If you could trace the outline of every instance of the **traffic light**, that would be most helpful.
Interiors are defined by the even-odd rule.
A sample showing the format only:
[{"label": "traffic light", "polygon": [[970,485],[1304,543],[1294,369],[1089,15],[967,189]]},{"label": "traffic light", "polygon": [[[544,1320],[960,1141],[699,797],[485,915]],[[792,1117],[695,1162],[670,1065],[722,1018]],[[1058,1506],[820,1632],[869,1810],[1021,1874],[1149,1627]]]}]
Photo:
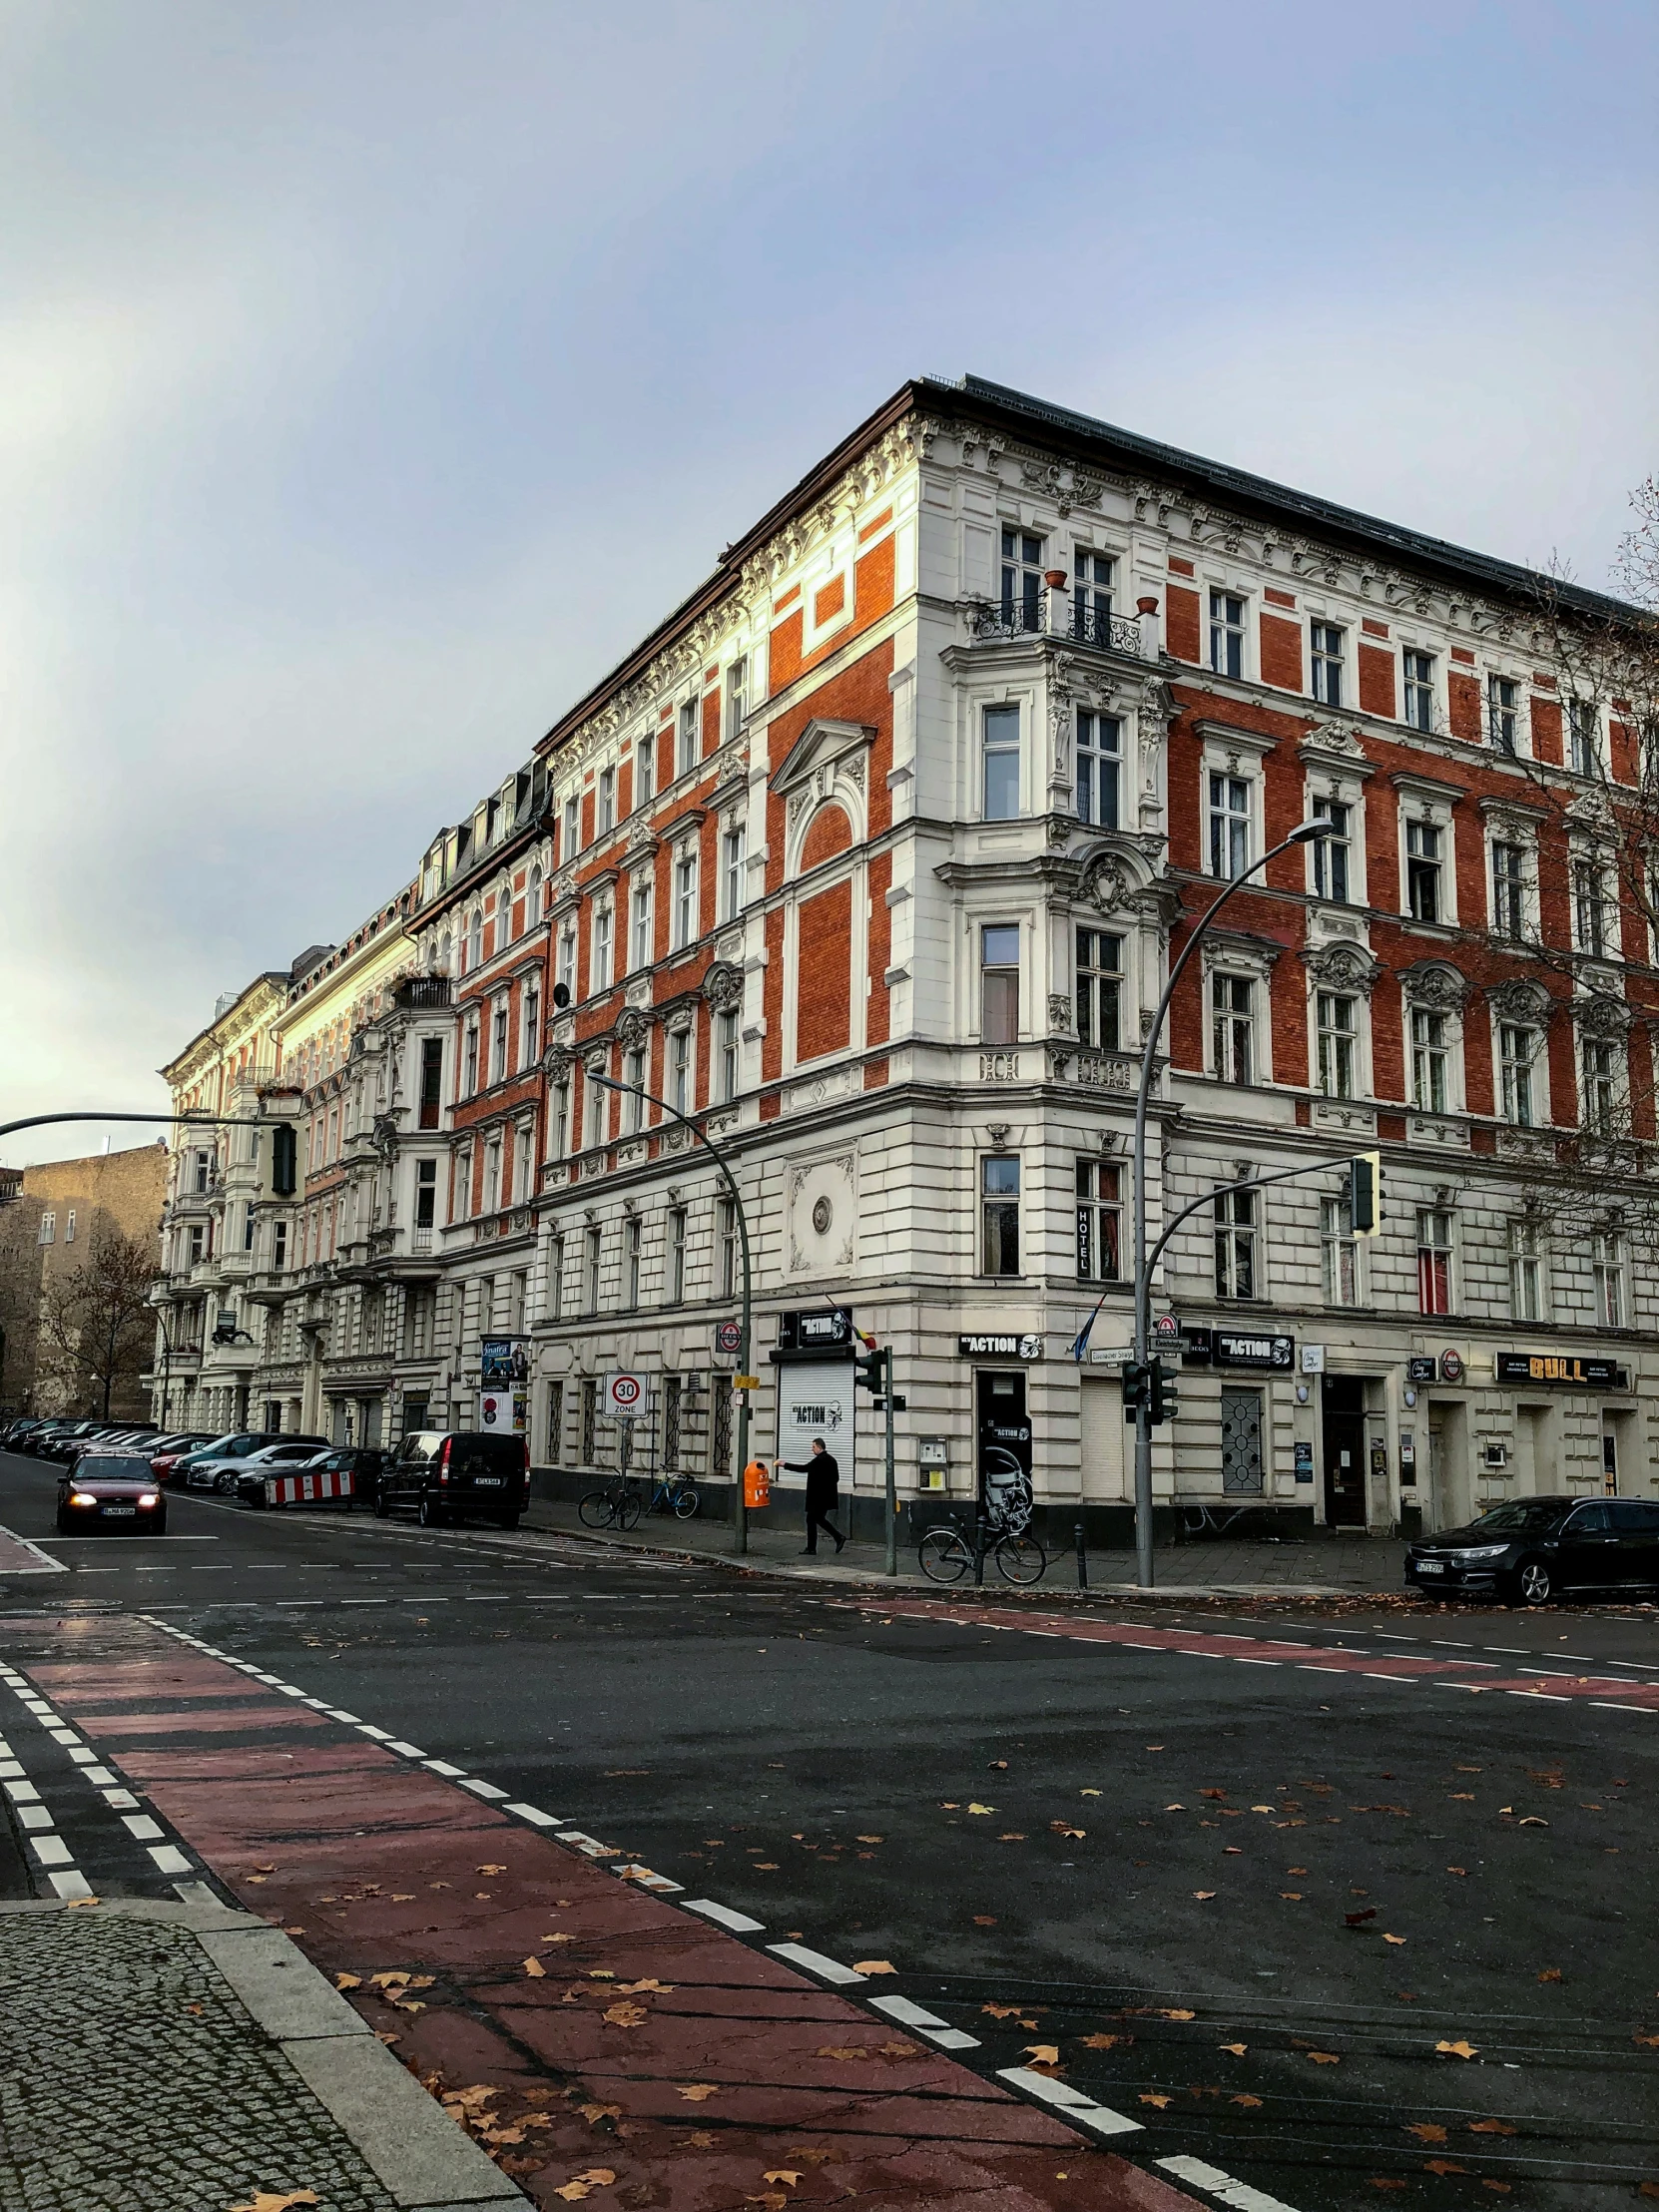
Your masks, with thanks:
[{"label": "traffic light", "polygon": [[855,1358],[853,1363],[855,1382],[878,1394],[885,1390],[887,1354],[885,1350],[872,1350]]},{"label": "traffic light", "polygon": [[1156,1358],[1149,1369],[1150,1398],[1149,1420],[1151,1425],[1158,1425],[1174,1419],[1179,1410],[1179,1372],[1173,1365]]},{"label": "traffic light", "polygon": [[1133,1421],[1141,1405],[1149,1400],[1149,1368],[1126,1361],[1121,1367],[1124,1415],[1126,1420]]},{"label": "traffic light", "polygon": [[1351,1227],[1356,1236],[1375,1236],[1380,1232],[1383,1193],[1381,1152],[1371,1152],[1350,1159],[1349,1168]]},{"label": "traffic light", "polygon": [[296,1132],[292,1123],[283,1122],[274,1125],[272,1132],[272,1171],[271,1186],[273,1195],[281,1198],[292,1197],[296,1188]]}]

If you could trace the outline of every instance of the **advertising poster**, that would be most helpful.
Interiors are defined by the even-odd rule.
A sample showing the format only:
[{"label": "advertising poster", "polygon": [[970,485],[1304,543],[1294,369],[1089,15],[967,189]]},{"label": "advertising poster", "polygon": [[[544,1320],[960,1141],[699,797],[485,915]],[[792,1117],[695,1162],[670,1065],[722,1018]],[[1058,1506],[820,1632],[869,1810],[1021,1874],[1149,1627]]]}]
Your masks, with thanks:
[{"label": "advertising poster", "polygon": [[[823,1437],[829,1450],[837,1460],[843,1487],[850,1487],[853,1475],[854,1424],[854,1371],[850,1362],[781,1363],[778,1368],[778,1456],[787,1461],[805,1462],[811,1455],[814,1437]],[[785,1486],[805,1488],[805,1473],[784,1471],[780,1479]]]}]

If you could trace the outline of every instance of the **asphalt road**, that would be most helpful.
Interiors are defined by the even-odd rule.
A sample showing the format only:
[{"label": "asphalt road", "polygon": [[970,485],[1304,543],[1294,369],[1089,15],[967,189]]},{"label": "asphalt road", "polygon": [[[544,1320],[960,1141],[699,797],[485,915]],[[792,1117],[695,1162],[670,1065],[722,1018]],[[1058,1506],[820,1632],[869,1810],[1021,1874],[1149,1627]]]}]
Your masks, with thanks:
[{"label": "asphalt road", "polygon": [[[1133,2157],[1196,2156],[1300,2212],[1388,2200],[1439,2208],[1490,2202],[1589,2212],[1659,2194],[1659,1943],[1650,1907],[1659,1802],[1659,1633],[1647,1609],[1384,1611],[1025,1607],[996,1592],[987,1610],[642,1557],[546,1531],[420,1530],[363,1516],[267,1514],[176,1496],[165,1538],[55,1537],[53,1468],[0,1454],[0,1521],[68,1570],[0,1577],[0,1662],[50,1631],[67,1644],[95,1642],[100,1613],[142,1613],[267,1670],[623,1848],[677,1882],[841,1959],[891,1961],[878,1986],[912,1998],[978,2039],[981,2071],[1056,2061],[1074,2087],[1146,2123]],[[88,1792],[86,1855],[104,1889],[166,1885]],[[0,1890],[24,1881],[15,1841],[0,1834]],[[1112,1623],[1113,1642],[1080,1640],[1075,1621]]]}]

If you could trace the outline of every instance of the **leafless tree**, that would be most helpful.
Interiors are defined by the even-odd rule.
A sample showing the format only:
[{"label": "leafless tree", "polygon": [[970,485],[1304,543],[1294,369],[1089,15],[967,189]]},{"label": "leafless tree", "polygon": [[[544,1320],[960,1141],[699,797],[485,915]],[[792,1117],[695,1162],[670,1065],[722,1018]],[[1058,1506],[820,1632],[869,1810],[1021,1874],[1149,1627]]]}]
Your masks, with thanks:
[{"label": "leafless tree", "polygon": [[42,1365],[69,1396],[108,1417],[113,1394],[124,1382],[136,1386],[155,1335],[149,1293],[160,1270],[147,1246],[114,1230],[96,1232],[84,1263],[51,1279],[43,1295],[41,1314]]}]

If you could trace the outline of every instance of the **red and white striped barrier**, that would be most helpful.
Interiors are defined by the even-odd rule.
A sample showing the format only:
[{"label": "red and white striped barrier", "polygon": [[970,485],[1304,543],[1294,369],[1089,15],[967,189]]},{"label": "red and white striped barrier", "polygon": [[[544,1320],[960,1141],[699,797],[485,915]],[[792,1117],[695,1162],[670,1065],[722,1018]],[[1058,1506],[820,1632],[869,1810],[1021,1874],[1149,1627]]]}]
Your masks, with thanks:
[{"label": "red and white striped barrier", "polygon": [[275,1506],[329,1502],[348,1502],[352,1495],[352,1476],[350,1470],[316,1470],[267,1476],[265,1480],[266,1505]]}]

